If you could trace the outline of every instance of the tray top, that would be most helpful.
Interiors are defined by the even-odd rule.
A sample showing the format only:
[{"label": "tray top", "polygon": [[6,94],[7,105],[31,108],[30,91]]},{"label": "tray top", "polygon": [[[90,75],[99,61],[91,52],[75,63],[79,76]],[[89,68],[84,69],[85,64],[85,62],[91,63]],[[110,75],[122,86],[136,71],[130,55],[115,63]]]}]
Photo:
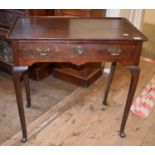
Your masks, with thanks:
[{"label": "tray top", "polygon": [[137,29],[126,19],[124,18],[91,18],[75,18],[43,17],[18,17],[15,22],[13,26],[7,35],[7,38],[12,39],[23,39],[21,40],[37,39],[64,40],[117,40],[144,41],[148,39]]}]

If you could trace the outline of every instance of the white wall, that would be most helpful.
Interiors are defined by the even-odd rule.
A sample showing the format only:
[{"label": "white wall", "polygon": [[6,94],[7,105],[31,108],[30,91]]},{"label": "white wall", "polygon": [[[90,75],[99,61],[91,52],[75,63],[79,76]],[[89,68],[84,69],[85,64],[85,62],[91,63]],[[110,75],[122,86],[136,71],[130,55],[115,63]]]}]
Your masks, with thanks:
[{"label": "white wall", "polygon": [[147,9],[146,11],[145,9],[144,19],[144,23],[155,24],[155,9]]},{"label": "white wall", "polygon": [[106,17],[119,17],[120,11],[119,9],[107,9],[106,12]]},{"label": "white wall", "polygon": [[144,15],[144,10],[142,9],[108,9],[106,13],[106,17],[124,17],[126,18],[134,25],[139,29],[141,29],[143,21]]},{"label": "white wall", "polygon": [[106,16],[109,17],[124,17],[128,19],[129,21],[130,19],[130,14],[131,10],[129,9],[108,9],[106,13]]}]

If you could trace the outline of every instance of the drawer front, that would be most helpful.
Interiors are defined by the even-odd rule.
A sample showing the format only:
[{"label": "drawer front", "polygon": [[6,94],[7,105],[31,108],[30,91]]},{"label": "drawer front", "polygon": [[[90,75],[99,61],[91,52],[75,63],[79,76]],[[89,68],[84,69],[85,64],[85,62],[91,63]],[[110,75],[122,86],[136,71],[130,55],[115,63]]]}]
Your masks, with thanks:
[{"label": "drawer front", "polygon": [[48,42],[21,42],[19,45],[19,53],[20,61],[25,60],[23,61],[30,60],[34,60],[39,62],[44,61],[49,62],[47,61],[60,62],[71,62],[77,64],[82,64],[88,62],[98,62],[116,60],[120,60],[131,59],[135,54],[135,50],[136,46],[133,44],[129,45],[125,44],[78,44],[56,44]]}]

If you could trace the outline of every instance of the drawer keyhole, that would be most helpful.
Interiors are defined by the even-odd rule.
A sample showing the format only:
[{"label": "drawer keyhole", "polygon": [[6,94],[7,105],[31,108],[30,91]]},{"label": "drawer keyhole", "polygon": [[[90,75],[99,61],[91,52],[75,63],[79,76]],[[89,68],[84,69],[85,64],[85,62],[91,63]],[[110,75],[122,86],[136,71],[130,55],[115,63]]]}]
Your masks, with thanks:
[{"label": "drawer keyhole", "polygon": [[76,55],[80,55],[84,54],[86,50],[85,49],[83,46],[78,46],[74,48],[74,52]]}]

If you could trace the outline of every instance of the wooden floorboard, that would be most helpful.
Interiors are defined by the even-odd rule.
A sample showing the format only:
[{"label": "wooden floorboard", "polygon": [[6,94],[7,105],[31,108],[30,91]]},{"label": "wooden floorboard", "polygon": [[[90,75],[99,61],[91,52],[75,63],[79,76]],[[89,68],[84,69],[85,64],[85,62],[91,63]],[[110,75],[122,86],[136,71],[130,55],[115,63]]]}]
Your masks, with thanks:
[{"label": "wooden floorboard", "polygon": [[[30,80],[31,92],[31,96],[32,104],[31,108],[27,108],[24,106],[25,113],[26,117],[26,120],[27,124],[31,123],[47,111],[69,95],[75,90],[79,87],[76,86],[68,83],[54,78],[50,75],[49,77],[41,81],[36,81]],[[0,72],[0,79],[1,83],[0,90],[0,138],[0,144],[11,137],[15,134],[20,131],[21,127],[19,122],[19,118],[17,108],[16,99],[13,85],[13,81],[11,76],[2,72]],[[23,88],[24,104],[26,106],[25,93]]]},{"label": "wooden floorboard", "polygon": [[[46,119],[42,119],[45,121],[55,116],[58,112],[62,111],[60,114],[50,121],[37,132],[33,134],[31,133],[38,126],[32,126],[33,130],[29,130],[29,134],[32,135],[26,143],[20,143],[18,138],[20,137],[18,132],[15,139],[12,137],[2,145],[45,145],[64,146],[68,145],[75,146],[86,146],[90,145],[94,146],[97,145],[101,146],[108,145],[127,145],[131,146],[136,145],[155,145],[155,137],[154,133],[155,127],[155,108],[153,108],[149,116],[144,120],[130,113],[126,128],[127,138],[119,138],[118,133],[122,117],[122,113],[124,109],[124,104],[126,100],[128,90],[130,81],[130,74],[120,65],[118,65],[114,78],[108,100],[109,105],[105,107],[101,104],[103,96],[104,88],[104,83],[105,85],[107,75],[104,75],[88,88],[82,88],[78,89],[76,93],[72,95],[66,100],[65,99],[61,101],[58,107],[54,106],[51,111],[49,109]],[[154,64],[146,62],[140,62],[141,70],[140,78],[136,92],[135,97],[140,93],[147,83],[155,74]],[[39,121],[44,117],[40,117],[37,121]]]}]

